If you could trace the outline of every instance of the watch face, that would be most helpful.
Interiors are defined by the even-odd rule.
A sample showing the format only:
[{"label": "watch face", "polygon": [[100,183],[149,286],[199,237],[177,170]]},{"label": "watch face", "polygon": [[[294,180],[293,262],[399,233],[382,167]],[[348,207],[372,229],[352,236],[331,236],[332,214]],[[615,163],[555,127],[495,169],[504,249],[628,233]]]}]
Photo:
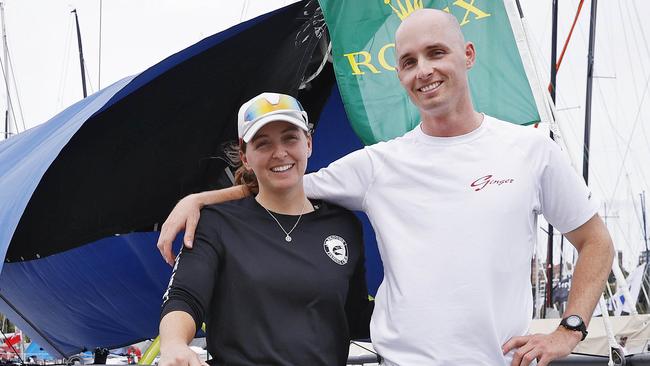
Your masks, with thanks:
[{"label": "watch face", "polygon": [[581,319],[577,316],[573,315],[566,318],[566,324],[572,327],[576,327],[580,325],[581,323]]}]

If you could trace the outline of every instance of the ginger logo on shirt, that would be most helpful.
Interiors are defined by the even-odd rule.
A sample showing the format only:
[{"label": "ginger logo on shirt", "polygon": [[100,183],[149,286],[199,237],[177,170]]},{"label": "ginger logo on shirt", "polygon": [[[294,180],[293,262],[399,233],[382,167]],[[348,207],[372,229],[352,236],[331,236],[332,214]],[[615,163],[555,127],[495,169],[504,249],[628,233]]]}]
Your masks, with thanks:
[{"label": "ginger logo on shirt", "polygon": [[479,191],[489,186],[500,186],[506,184],[513,183],[515,179],[509,178],[495,178],[490,174],[477,179],[469,185],[476,191]]},{"label": "ginger logo on shirt", "polygon": [[342,237],[335,235],[330,235],[325,239],[324,244],[324,250],[327,255],[336,263],[340,265],[345,265],[348,261],[348,252],[347,245],[345,241]]}]

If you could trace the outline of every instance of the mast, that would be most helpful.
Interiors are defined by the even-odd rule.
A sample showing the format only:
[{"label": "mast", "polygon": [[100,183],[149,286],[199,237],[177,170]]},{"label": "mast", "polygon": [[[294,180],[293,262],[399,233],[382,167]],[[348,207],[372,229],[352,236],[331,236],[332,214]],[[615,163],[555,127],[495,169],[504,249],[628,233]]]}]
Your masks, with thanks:
[{"label": "mast", "polygon": [[585,116],[584,141],[583,162],[583,176],[586,184],[588,184],[589,158],[590,144],[591,116],[592,94],[593,75],[594,57],[596,22],[597,4],[597,0],[592,0],[591,5],[589,42],[587,66],[587,82],[586,93]]},{"label": "mast", "polygon": [[648,246],[648,238],[646,222],[646,217],[645,196],[645,191],[643,191],[640,195],[642,213],[643,229],[643,234],[645,246],[645,259],[646,265],[648,262],[649,251]]},{"label": "mast", "polygon": [[80,29],[78,18],[77,10],[73,8],[72,13],[74,13],[76,25],[77,37],[79,52],[80,63],[83,93],[83,98],[87,97],[87,93],[85,75],[85,70],[82,45]]},{"label": "mast", "polygon": [[641,203],[643,230],[643,237],[645,246],[644,259],[644,268],[641,286],[646,302],[646,312],[650,304],[650,300],[648,297],[648,291],[646,290],[648,281],[648,261],[650,253],[648,247],[648,238],[646,220],[645,194],[645,191],[641,191],[643,192],[639,194]]},{"label": "mast", "polygon": [[11,114],[10,89],[9,90],[8,67],[9,63],[8,62],[8,51],[5,21],[4,6],[4,2],[0,2],[0,16],[2,24],[3,59],[4,69],[3,71],[5,75],[4,79],[5,81],[6,103],[5,117],[4,128],[4,139],[8,138],[12,135],[10,118]]},{"label": "mast", "polygon": [[[554,104],[556,99],[557,53],[557,38],[558,16],[558,0],[553,0],[552,5],[552,26],[551,49],[550,91],[551,98]],[[553,227],[549,222],[548,227],[547,252],[546,266],[547,276],[547,287],[545,305],[547,309],[552,309],[553,289],[553,263],[554,229]],[[554,139],[554,135],[551,129],[549,138]],[[544,317],[546,317],[546,310],[544,313]]]},{"label": "mast", "polygon": [[101,63],[102,35],[102,26],[103,4],[103,0],[100,0],[99,5],[99,38],[98,59],[98,85],[97,90],[101,90]]}]

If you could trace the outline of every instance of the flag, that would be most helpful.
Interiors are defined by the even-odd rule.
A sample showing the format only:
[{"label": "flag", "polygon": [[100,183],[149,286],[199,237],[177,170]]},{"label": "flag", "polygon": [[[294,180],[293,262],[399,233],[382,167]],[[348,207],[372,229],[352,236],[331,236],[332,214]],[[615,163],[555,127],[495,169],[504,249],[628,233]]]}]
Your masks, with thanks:
[{"label": "flag", "polygon": [[515,5],[505,6],[512,1],[478,0],[363,0],[319,0],[328,26],[332,43],[332,54],[336,77],[350,122],[356,133],[366,145],[400,136],[415,127],[419,122],[419,113],[399,83],[395,69],[395,53],[394,34],[401,21],[418,8],[437,8],[453,14],[458,20],[467,41],[473,42],[477,51],[477,62],[469,74],[471,93],[475,109],[495,117],[518,124],[528,124],[540,121],[537,105],[530,86],[510,21],[516,11]]},{"label": "flag", "polygon": [[624,312],[631,314],[636,305],[642,283],[643,276],[645,271],[645,264],[642,264],[633,270],[628,276],[626,280],[631,297],[631,303],[627,303],[623,295],[622,289],[617,289],[616,293],[612,296],[612,300],[614,307],[614,315],[620,315]]},{"label": "flag", "polygon": [[20,333],[16,333],[6,338],[4,344],[6,344],[8,346],[14,346],[20,342],[21,340],[21,335]]}]

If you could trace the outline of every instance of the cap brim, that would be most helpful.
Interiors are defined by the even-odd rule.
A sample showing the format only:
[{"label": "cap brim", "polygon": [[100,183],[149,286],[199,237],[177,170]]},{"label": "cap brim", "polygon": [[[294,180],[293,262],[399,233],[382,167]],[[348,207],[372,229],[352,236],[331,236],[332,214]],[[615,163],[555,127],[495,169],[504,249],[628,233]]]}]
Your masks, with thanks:
[{"label": "cap brim", "polygon": [[246,131],[242,137],[242,139],[246,144],[252,139],[259,130],[267,124],[273,122],[287,122],[292,124],[305,131],[308,131],[308,128],[306,124],[302,119],[285,114],[278,114],[274,115],[271,115],[264,117],[257,121]]}]

